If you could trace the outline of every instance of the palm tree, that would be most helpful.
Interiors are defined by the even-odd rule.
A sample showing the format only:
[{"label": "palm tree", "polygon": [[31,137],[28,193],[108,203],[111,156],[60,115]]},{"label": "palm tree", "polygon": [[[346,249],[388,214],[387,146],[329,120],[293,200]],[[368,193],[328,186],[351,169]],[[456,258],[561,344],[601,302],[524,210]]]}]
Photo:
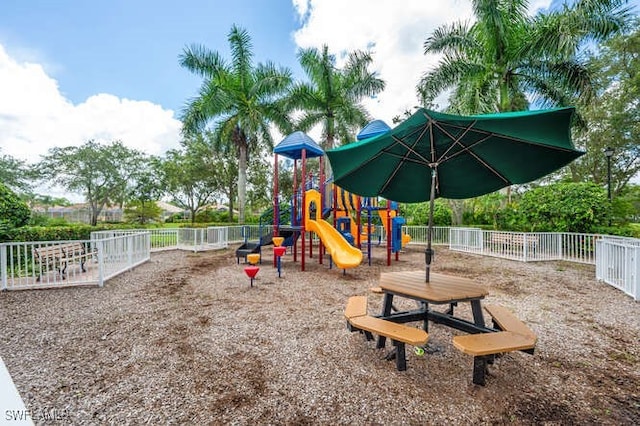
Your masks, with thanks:
[{"label": "palm tree", "polygon": [[359,103],[363,98],[375,96],[385,88],[385,82],[367,69],[373,60],[370,53],[359,51],[349,53],[345,66],[341,69],[336,68],[336,57],[328,53],[328,45],[323,45],[321,49],[313,48],[303,49],[298,52],[298,58],[302,68],[310,81],[294,84],[290,96],[290,106],[303,111],[298,126],[301,130],[306,131],[318,124],[322,125],[323,140],[322,145],[323,149],[330,149],[334,147],[336,138],[345,143],[352,140],[357,130],[366,124],[369,118],[365,108]]},{"label": "palm tree", "polygon": [[418,92],[426,103],[447,90],[453,90],[450,98],[451,110],[460,113],[470,113],[527,110],[530,100],[545,107],[569,105],[575,98],[587,99],[593,95],[592,77],[585,64],[578,56],[578,52],[585,42],[602,40],[623,29],[630,15],[625,0],[577,0],[572,7],[530,18],[527,14],[528,0],[472,0],[476,22],[469,27],[467,23],[459,22],[437,28],[424,43],[424,52],[443,54],[443,58],[435,68],[424,74],[418,86]]},{"label": "palm tree", "polygon": [[269,127],[273,122],[284,134],[292,130],[281,99],[292,82],[291,70],[277,67],[271,62],[254,66],[251,39],[247,31],[233,25],[227,38],[231,49],[231,61],[227,63],[219,52],[211,51],[203,46],[195,45],[185,48],[179,59],[182,66],[204,78],[198,95],[187,102],[182,115],[184,134],[192,134],[204,130],[212,121],[214,139],[218,147],[231,143],[238,152],[238,201],[239,223],[244,223],[245,215],[248,157],[250,152],[258,152],[262,148],[273,148],[273,142]]}]

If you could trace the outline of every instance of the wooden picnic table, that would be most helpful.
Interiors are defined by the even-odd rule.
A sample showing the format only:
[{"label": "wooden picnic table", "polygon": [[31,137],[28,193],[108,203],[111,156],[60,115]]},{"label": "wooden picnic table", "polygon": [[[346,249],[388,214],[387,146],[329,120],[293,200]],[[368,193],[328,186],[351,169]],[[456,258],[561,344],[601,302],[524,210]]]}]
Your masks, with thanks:
[{"label": "wooden picnic table", "polygon": [[[403,323],[420,321],[424,323],[424,332],[428,332],[428,321],[441,324],[469,333],[468,335],[454,335],[453,340],[454,346],[461,351],[474,357],[473,384],[485,385],[487,365],[492,362],[496,354],[517,351],[533,354],[537,339],[535,333],[506,309],[500,306],[485,306],[493,320],[493,329],[485,325],[481,302],[488,294],[487,289],[470,279],[466,278],[434,273],[430,273],[430,281],[426,283],[424,270],[399,272],[381,273],[379,286],[384,294],[383,309],[377,321]],[[395,296],[407,298],[420,302],[417,309],[399,312],[394,310],[393,301]],[[456,304],[465,302],[471,305],[473,321],[455,316]],[[354,312],[354,299],[348,313],[356,318],[350,318],[351,324],[356,323],[355,328],[371,333],[377,332],[373,327],[359,326],[355,320],[366,317],[362,312]],[[398,370],[406,368],[404,346],[398,346],[398,353],[394,356],[402,358],[398,362]],[[386,335],[393,336],[390,332],[378,332],[377,348],[385,348]],[[449,304],[449,308],[444,312],[431,309],[429,305],[438,305]],[[403,342],[416,345],[406,338]]]},{"label": "wooden picnic table", "polygon": [[[384,294],[383,309],[380,317],[388,320],[402,323],[407,322],[424,321],[424,330],[428,332],[428,321],[446,325],[470,333],[494,332],[494,330],[486,327],[482,310],[481,301],[489,293],[485,288],[477,284],[471,279],[435,273],[430,273],[430,282],[425,282],[425,274],[423,270],[409,271],[381,273],[379,285]],[[398,312],[392,312],[394,296],[409,298],[420,302],[420,307],[414,310]],[[473,322],[455,316],[455,307],[462,302],[470,302],[473,316]],[[450,305],[447,311],[441,312],[430,309],[429,304],[441,305],[446,304]],[[377,347],[384,347],[385,341],[379,338]]]}]

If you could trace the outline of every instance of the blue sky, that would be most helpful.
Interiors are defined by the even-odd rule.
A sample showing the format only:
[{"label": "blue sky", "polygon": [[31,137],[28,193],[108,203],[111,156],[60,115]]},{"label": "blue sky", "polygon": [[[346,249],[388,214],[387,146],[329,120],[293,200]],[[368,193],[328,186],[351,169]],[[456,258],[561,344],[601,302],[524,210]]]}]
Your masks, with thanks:
[{"label": "blue sky", "polygon": [[291,36],[299,21],[291,0],[252,1],[248,0],[236,0],[232,2],[206,1],[120,0],[98,1],[74,0],[4,0],[0,17],[0,42],[14,58],[42,63],[47,73],[58,81],[61,92],[73,102],[78,103],[97,93],[108,93],[124,98],[150,101],[176,111],[181,109],[187,96],[195,92],[200,80],[178,65],[178,56],[185,46],[192,43],[201,43],[217,50],[227,51],[226,36],[233,22],[245,27],[253,37],[257,61],[271,60],[290,66],[295,65],[295,45]]},{"label": "blue sky", "polygon": [[[90,139],[107,142],[117,139],[132,147],[156,156],[179,146],[180,134],[179,114],[186,101],[197,93],[201,80],[178,65],[178,56],[188,44],[199,43],[228,57],[227,33],[233,24],[246,28],[252,37],[256,62],[269,60],[292,69],[298,78],[303,77],[297,64],[296,51],[300,48],[328,44],[333,53],[373,47],[374,68],[387,83],[386,92],[364,103],[373,117],[391,123],[391,118],[416,105],[415,86],[420,77],[437,59],[423,56],[422,46],[425,39],[435,28],[447,22],[471,19],[470,0],[441,0],[436,2],[417,0],[239,0],[232,1],[200,0],[0,0],[0,152],[33,163],[54,146],[80,145]],[[562,4],[558,0],[531,0],[530,13]],[[632,0],[637,9],[640,0]]]}]

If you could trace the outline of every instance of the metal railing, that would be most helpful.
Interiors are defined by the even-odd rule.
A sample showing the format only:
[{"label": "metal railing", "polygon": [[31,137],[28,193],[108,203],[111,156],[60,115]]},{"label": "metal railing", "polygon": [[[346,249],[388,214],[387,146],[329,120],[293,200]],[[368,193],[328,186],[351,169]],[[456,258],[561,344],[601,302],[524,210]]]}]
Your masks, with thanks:
[{"label": "metal railing", "polygon": [[[119,235],[88,240],[37,242],[17,242],[0,244],[0,289],[10,290],[46,288],[55,288],[84,285],[92,285],[103,286],[105,281],[150,259],[150,232],[132,232],[126,231]],[[81,245],[83,249],[68,250],[71,245],[77,247]]]},{"label": "metal railing", "polygon": [[596,241],[596,278],[603,281],[633,297],[636,300],[640,300],[640,240],[634,240],[619,238],[613,238],[605,237]]},{"label": "metal railing", "polygon": [[[236,226],[228,226],[228,243],[240,243],[246,241],[258,240],[261,236],[261,227],[258,225],[240,225]],[[262,226],[262,234],[266,235],[272,230],[272,226]]]},{"label": "metal railing", "polygon": [[[433,244],[442,244],[447,241],[451,250],[497,257],[524,262],[557,260],[596,265],[596,274],[597,278],[629,294],[637,300],[640,298],[640,239],[595,234],[573,233],[530,233],[499,231],[484,231],[478,228],[435,227]],[[426,244],[427,227],[407,226],[405,232],[412,236],[412,240],[409,244]]]},{"label": "metal railing", "polygon": [[[558,233],[544,233],[540,232],[532,233],[500,231],[485,231],[478,228],[446,227],[434,227],[433,234],[433,245],[448,245],[451,250],[473,253],[521,261],[535,261],[564,260],[579,263],[595,264],[595,242],[604,236],[596,234]],[[427,226],[407,226],[402,228],[413,237],[409,244],[426,244]]]},{"label": "metal railing", "polygon": [[151,259],[150,258],[151,244],[150,232],[138,232],[107,238],[93,240],[96,250],[98,270],[98,285],[103,286],[105,281]]},{"label": "metal railing", "polygon": [[179,228],[174,228],[166,229],[137,229],[119,230],[97,231],[91,233],[91,239],[92,241],[100,239],[119,237],[119,236],[136,234],[142,232],[149,232],[151,236],[150,238],[151,250],[155,251],[176,249],[178,245],[178,240]]},{"label": "metal railing", "polygon": [[[23,289],[46,288],[81,285],[98,285],[97,276],[83,273],[82,268],[89,269],[93,260],[93,254],[90,241],[51,241],[49,242],[26,242],[4,243],[0,245],[0,274],[1,280],[0,289]],[[61,247],[71,243],[83,245],[85,254],[75,254],[67,258],[62,251]]]},{"label": "metal railing", "polygon": [[[408,244],[421,245],[427,244],[428,228],[427,226],[402,226],[403,233],[411,236],[411,240]],[[432,228],[432,245],[448,245],[450,240],[450,227],[443,227],[437,226]]]},{"label": "metal railing", "polygon": [[[148,260],[152,251],[175,249],[198,251],[226,248],[231,243],[240,243],[246,240],[257,240],[271,229],[255,225],[196,228],[97,231],[91,234],[91,240],[78,242],[85,245],[85,254],[66,260],[53,256],[44,261],[34,255],[39,250],[43,251],[71,241],[5,243],[0,245],[0,289],[46,288],[79,285],[103,285],[104,281]],[[448,245],[453,250],[520,261],[539,261],[558,260],[596,265],[596,277],[618,288],[638,299],[640,284],[640,240],[633,238],[574,233],[529,233],[498,231],[486,231],[476,228],[434,227],[432,233],[432,245]],[[403,226],[403,232],[411,236],[410,245],[423,245],[427,243],[428,228],[424,226]]]}]

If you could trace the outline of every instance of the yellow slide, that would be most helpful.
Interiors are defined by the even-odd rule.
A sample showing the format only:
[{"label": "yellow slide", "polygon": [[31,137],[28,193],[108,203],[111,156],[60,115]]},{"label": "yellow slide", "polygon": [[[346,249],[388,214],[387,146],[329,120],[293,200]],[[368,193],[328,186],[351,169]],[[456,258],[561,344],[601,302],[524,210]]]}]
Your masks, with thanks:
[{"label": "yellow slide", "polygon": [[[360,265],[362,261],[362,252],[358,249],[349,244],[347,240],[329,223],[320,217],[322,208],[320,194],[317,190],[308,190],[305,194],[305,208],[306,212],[305,219],[305,230],[315,232],[319,237],[333,261],[338,268],[344,269],[356,267]],[[310,217],[310,208],[311,203],[315,203],[315,220]]]},{"label": "yellow slide", "polygon": [[[387,210],[378,210],[383,226],[385,230],[385,234],[389,236],[389,231],[387,228]],[[411,241],[411,236],[407,234],[402,234],[402,247],[403,247]],[[390,216],[392,219],[396,216],[396,212],[392,210],[390,212]]]}]

